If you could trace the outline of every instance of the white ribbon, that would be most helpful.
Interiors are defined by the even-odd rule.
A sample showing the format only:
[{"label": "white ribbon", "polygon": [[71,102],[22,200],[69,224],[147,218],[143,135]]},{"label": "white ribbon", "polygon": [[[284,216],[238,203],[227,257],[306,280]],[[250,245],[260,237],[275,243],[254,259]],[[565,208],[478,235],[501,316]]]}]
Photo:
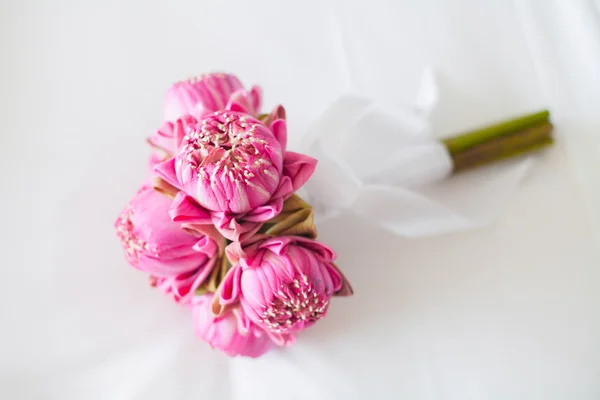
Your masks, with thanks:
[{"label": "white ribbon", "polygon": [[304,195],[313,206],[320,221],[348,212],[353,212],[396,234],[411,237],[427,236],[477,227],[490,223],[498,215],[509,196],[514,192],[530,163],[528,159],[513,160],[485,167],[448,179],[452,171],[452,160],[444,145],[431,135],[429,122],[427,117],[438,102],[438,93],[432,73],[427,70],[415,110],[404,109],[391,110],[370,99],[352,95],[342,96],[314,123],[304,139],[303,150],[320,161],[316,171],[306,185]]}]

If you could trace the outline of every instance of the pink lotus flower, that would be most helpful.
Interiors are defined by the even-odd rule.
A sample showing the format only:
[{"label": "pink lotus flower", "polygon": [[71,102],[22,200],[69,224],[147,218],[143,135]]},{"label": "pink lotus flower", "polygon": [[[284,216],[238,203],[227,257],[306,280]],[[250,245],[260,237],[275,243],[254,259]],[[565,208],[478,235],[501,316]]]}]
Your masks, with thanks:
[{"label": "pink lotus flower", "polygon": [[351,288],[341,273],[333,263],[335,256],[331,250],[319,242],[299,237],[283,236],[264,239],[242,250],[238,243],[234,243],[227,248],[229,258],[236,262],[235,266],[229,270],[219,289],[212,309],[218,314],[239,302],[251,321],[273,333],[286,334],[307,328],[326,315],[330,299],[334,294],[345,295],[351,294]]},{"label": "pink lotus flower", "polygon": [[176,137],[179,128],[176,121],[188,115],[198,119],[217,111],[228,110],[243,112],[257,117],[260,111],[261,99],[261,92],[259,86],[254,86],[250,91],[246,91],[238,79],[234,75],[219,73],[212,73],[177,83],[170,88],[165,96],[164,113],[165,121],[161,127],[148,141],[150,145],[167,155],[175,155],[181,138]]},{"label": "pink lotus flower", "polygon": [[254,116],[258,115],[261,103],[261,89],[257,86],[253,86],[250,91],[246,91],[237,77],[231,74],[219,73],[210,73],[175,83],[166,93],[164,103],[164,121],[173,121],[187,114],[197,117],[201,117],[213,112],[228,109],[246,112]]},{"label": "pink lotus flower", "polygon": [[175,136],[179,148],[177,156],[155,166],[155,171],[165,182],[182,191],[176,197],[170,214],[174,221],[196,224],[213,223],[225,237],[231,240],[241,240],[255,233],[262,223],[278,215],[282,208],[283,201],[305,183],[314,171],[316,160],[305,155],[285,151],[287,134],[285,120],[276,119],[268,126],[244,113],[228,111],[222,111],[210,115],[200,120],[187,116],[175,122]]},{"label": "pink lotus flower", "polygon": [[224,351],[229,356],[238,356],[258,357],[270,350],[275,345],[266,332],[258,327],[250,321],[242,310],[238,308],[230,311],[218,317],[213,314],[211,308],[213,294],[193,297],[192,306],[193,322],[195,331],[197,336],[209,343],[211,347]]},{"label": "pink lotus flower", "polygon": [[168,211],[172,200],[157,192],[150,185],[143,185],[124,210],[120,214],[115,223],[117,234],[123,245],[128,262],[136,268],[169,282],[176,296],[183,298],[194,291],[204,280],[212,270],[218,250],[218,244],[210,237],[195,231],[187,231],[182,229],[180,224],[172,221]]}]

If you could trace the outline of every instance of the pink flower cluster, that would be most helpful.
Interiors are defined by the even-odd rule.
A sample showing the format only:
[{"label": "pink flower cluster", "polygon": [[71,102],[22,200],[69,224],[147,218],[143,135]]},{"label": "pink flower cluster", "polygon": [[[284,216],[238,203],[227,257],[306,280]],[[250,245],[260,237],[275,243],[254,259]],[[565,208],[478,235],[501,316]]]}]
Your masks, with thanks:
[{"label": "pink flower cluster", "polygon": [[332,296],[352,294],[350,286],[334,262],[336,254],[309,235],[272,233],[268,228],[283,220],[285,204],[310,177],[316,166],[316,159],[286,150],[287,133],[284,108],[278,105],[270,114],[260,114],[261,90],[255,86],[248,92],[236,77],[229,74],[213,73],[177,83],[166,93],[164,108],[165,122],[148,141],[154,150],[150,160],[153,179],[144,184],[115,221],[117,235],[122,243],[127,261],[134,267],[148,274],[151,284],[180,304],[191,308],[195,333],[212,346],[232,356],[258,357],[275,346],[286,346],[294,343],[296,334],[326,316]]}]

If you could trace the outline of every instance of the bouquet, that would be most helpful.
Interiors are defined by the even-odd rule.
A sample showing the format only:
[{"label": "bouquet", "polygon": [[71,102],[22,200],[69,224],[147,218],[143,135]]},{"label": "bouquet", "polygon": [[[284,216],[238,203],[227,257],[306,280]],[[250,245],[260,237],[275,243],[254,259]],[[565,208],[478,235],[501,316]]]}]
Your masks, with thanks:
[{"label": "bouquet", "polygon": [[[332,107],[314,127],[307,151],[321,160],[323,168],[309,181],[317,165],[317,158],[287,150],[286,110],[280,104],[268,113],[261,113],[261,90],[255,86],[248,91],[234,75],[214,73],[176,83],[166,94],[164,105],[164,124],[147,140],[153,150],[149,160],[150,176],[116,220],[115,226],[129,263],[148,275],[150,284],[179,304],[190,309],[196,335],[227,355],[257,357],[277,346],[288,346],[294,343],[297,334],[327,315],[331,297],[352,295],[352,287],[335,263],[335,253],[317,239],[313,207],[296,193],[308,182],[307,198],[321,210],[334,214],[348,208],[395,233],[417,236],[433,232],[432,218],[444,223],[434,227],[439,231],[464,224],[462,220],[417,191],[408,189],[447,178],[451,174],[494,161],[538,150],[552,143],[552,125],[547,111],[527,115],[441,140],[418,134],[421,125],[414,118],[392,119],[361,99],[345,99]],[[363,147],[364,138],[381,145]]]},{"label": "bouquet", "polygon": [[151,285],[182,306],[190,308],[196,334],[214,348],[233,356],[258,357],[276,346],[288,346],[294,343],[297,334],[327,315],[331,297],[352,295],[351,286],[335,263],[335,252],[317,240],[312,208],[295,193],[314,173],[318,161],[306,155],[286,150],[287,133],[284,107],[276,106],[271,113],[260,113],[261,91],[257,86],[247,91],[234,75],[217,73],[205,75],[177,83],[167,91],[164,106],[164,124],[147,140],[153,150],[150,159],[151,178],[144,182],[117,219],[115,226],[129,264],[147,274]]}]

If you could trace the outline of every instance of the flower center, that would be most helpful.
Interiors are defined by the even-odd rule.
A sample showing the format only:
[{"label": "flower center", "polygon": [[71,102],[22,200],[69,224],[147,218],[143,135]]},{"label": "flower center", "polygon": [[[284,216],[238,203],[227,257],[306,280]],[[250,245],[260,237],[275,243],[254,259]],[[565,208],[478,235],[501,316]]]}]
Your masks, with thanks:
[{"label": "flower center", "polygon": [[[127,260],[133,264],[137,264],[142,254],[150,252],[150,247],[148,243],[137,237],[134,233],[133,212],[132,207],[127,207],[120,215],[116,225],[117,235],[121,241],[125,250]],[[154,250],[155,254],[156,250]]]},{"label": "flower center", "polygon": [[214,181],[216,177],[227,178],[232,182],[244,182],[249,185],[254,186],[250,181],[257,173],[261,172],[273,179],[278,179],[270,169],[274,164],[262,154],[265,147],[269,142],[263,139],[264,135],[257,131],[265,129],[259,122],[247,116],[217,112],[213,116],[203,119],[197,127],[189,131],[183,138],[184,151],[183,156],[190,166],[196,169],[201,177]]},{"label": "flower center", "polygon": [[264,308],[262,316],[262,321],[267,327],[270,330],[277,333],[286,333],[293,329],[295,325],[302,323],[305,324],[315,322],[323,316],[327,308],[329,301],[328,297],[318,294],[314,289],[313,285],[309,283],[307,278],[304,274],[300,280],[294,279],[293,283],[286,288],[282,285],[279,292],[277,293],[270,306]]}]

